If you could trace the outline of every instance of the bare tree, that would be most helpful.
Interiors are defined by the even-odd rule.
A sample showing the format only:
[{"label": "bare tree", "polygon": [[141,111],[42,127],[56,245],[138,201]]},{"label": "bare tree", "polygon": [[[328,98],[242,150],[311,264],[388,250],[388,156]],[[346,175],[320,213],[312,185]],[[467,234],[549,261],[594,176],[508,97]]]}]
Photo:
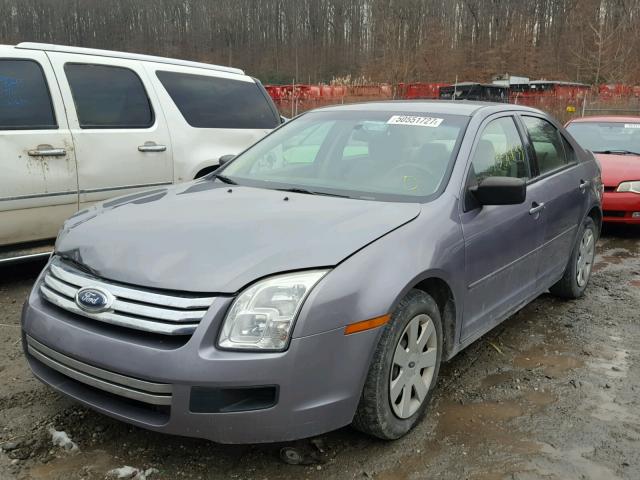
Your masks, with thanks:
[{"label": "bare tree", "polygon": [[485,80],[497,73],[525,74],[529,76],[593,82],[608,81],[640,82],[640,0],[153,0],[0,0],[0,42],[40,41],[165,55],[238,66],[268,82],[322,82],[338,76],[364,77],[380,81],[451,81],[455,78]]}]

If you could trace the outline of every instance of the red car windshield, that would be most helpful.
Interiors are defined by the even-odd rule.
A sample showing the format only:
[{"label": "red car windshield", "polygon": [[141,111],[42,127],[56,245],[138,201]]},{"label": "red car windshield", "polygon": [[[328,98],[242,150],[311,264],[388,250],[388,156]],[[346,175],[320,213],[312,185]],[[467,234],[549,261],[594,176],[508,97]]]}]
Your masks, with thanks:
[{"label": "red car windshield", "polygon": [[640,118],[636,123],[626,122],[576,122],[568,124],[567,129],[582,147],[595,153],[626,154],[631,154],[640,155]]}]

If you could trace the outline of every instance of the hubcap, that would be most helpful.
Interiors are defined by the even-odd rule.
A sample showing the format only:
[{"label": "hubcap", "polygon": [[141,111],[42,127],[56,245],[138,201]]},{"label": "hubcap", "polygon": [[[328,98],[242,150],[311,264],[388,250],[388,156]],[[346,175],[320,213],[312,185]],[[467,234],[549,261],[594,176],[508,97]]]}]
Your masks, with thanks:
[{"label": "hubcap", "polygon": [[595,239],[591,229],[586,229],[583,234],[579,247],[576,271],[576,279],[579,286],[584,287],[588,281],[593,263],[595,252]]},{"label": "hubcap", "polygon": [[437,338],[435,328],[431,319],[428,315],[422,314],[415,317],[408,323],[403,332],[396,347],[391,368],[389,388],[391,406],[395,415],[401,418],[409,418],[418,410],[425,400],[433,379],[437,357]]}]

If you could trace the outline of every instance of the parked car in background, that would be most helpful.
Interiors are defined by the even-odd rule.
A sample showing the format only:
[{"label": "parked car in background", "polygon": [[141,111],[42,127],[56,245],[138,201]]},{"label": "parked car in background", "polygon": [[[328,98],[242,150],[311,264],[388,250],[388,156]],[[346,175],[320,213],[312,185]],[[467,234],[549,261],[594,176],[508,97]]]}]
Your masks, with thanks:
[{"label": "parked car in background", "polygon": [[36,282],[23,310],[22,325],[27,361],[37,377],[57,390],[105,414],[153,430],[229,443],[285,441],[320,434],[352,423],[358,429],[387,440],[406,434],[425,414],[441,364],[548,289],[560,297],[575,298],[583,295],[590,277],[601,220],[599,168],[595,160],[549,117],[536,109],[506,104],[414,101],[336,106],[299,115],[203,179],[121,198],[82,211],[66,222],[56,242],[55,253]]},{"label": "parked car in background", "polygon": [[583,148],[592,151],[601,164],[604,187],[603,209],[604,221],[612,223],[640,224],[640,116],[595,116],[578,118],[569,122],[566,127]]},{"label": "parked car in background", "polygon": [[[194,179],[216,169],[220,155],[242,151],[280,123],[278,111],[260,83],[238,69],[200,63],[127,53],[32,43],[23,43],[16,46],[0,46],[0,261],[34,253],[33,243],[54,238],[65,218],[94,203],[118,195]],[[46,244],[41,250],[51,251]]]}]

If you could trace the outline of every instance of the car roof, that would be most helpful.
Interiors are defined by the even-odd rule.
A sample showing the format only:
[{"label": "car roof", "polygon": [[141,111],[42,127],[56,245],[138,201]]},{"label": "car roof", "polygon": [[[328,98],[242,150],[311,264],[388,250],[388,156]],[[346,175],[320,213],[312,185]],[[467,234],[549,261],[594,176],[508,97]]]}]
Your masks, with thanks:
[{"label": "car roof", "polygon": [[240,69],[199,62],[149,55],[107,50],[42,43],[28,42],[23,42],[15,46],[16,49],[35,50],[88,55],[143,61],[175,65],[212,70],[235,74],[244,75],[244,71]]},{"label": "car roof", "polygon": [[608,122],[632,122],[636,123],[640,122],[640,116],[630,116],[612,115],[607,116],[589,116],[572,119],[567,123],[571,123]]},{"label": "car roof", "polygon": [[502,111],[521,111],[535,113],[544,113],[539,110],[532,108],[519,105],[504,103],[461,100],[456,101],[448,100],[392,100],[388,101],[382,101],[358,103],[330,106],[317,109],[323,111],[376,111],[401,112],[440,114],[447,114],[468,116],[472,116],[480,112],[487,113],[494,113]]}]

